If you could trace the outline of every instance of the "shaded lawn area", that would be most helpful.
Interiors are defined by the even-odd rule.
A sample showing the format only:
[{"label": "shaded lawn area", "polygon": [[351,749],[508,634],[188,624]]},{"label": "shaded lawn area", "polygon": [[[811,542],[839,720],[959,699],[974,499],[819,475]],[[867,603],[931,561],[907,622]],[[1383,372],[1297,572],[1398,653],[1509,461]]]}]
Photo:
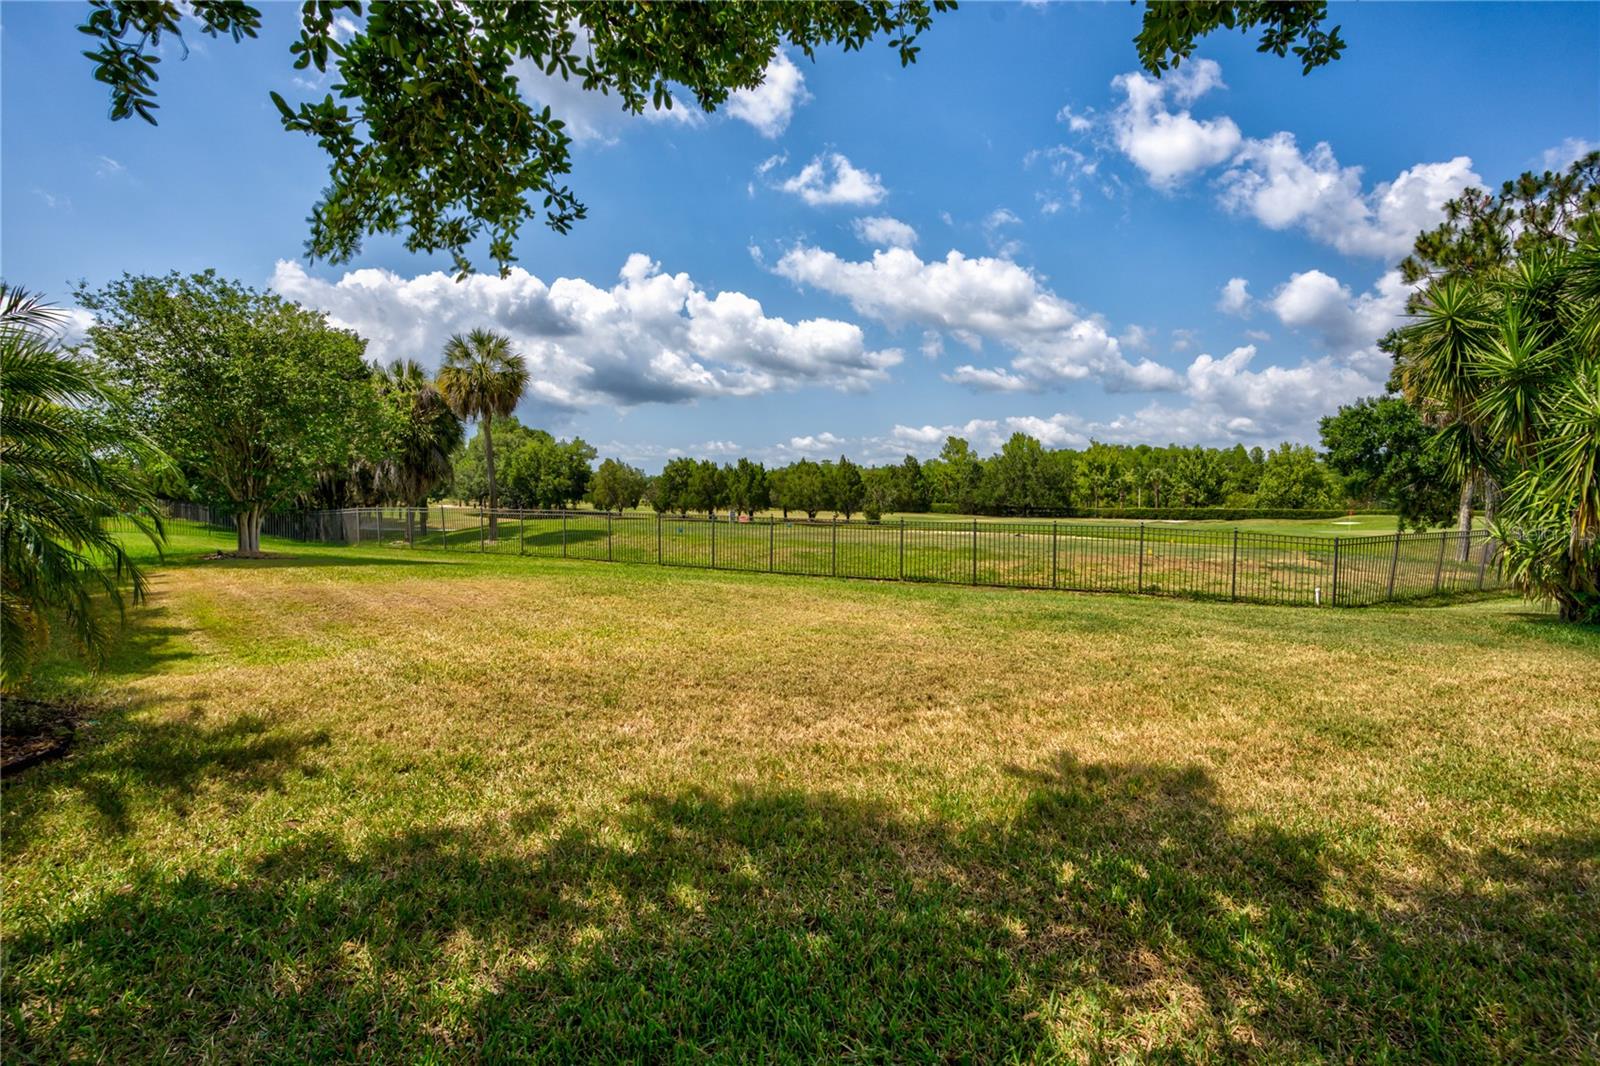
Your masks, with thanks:
[{"label": "shaded lawn area", "polygon": [[[199,541],[182,543],[97,685],[108,709],[68,760],[31,769],[3,790],[3,1029],[7,1060],[663,1060],[1579,1060],[1600,1058],[1600,632],[1560,627],[1505,599],[1451,607],[1336,611],[829,581],[526,559],[270,544],[284,559],[198,562]],[[62,662],[42,672],[45,686],[80,688],[87,681]]]}]

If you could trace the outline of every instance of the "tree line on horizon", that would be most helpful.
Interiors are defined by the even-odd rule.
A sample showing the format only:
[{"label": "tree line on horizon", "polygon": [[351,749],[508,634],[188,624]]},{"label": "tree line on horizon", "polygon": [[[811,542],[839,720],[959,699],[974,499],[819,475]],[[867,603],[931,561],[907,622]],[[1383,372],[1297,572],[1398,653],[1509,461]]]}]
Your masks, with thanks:
[{"label": "tree line on horizon", "polygon": [[[720,464],[711,458],[673,457],[654,476],[612,457],[590,469],[595,450],[580,438],[565,442],[506,417],[495,423],[496,439],[526,441],[526,467],[551,473],[546,479],[502,477],[498,503],[511,508],[560,508],[584,501],[611,512],[646,506],[660,513],[733,513],[753,515],[770,509],[814,519],[821,513],[875,520],[885,514],[1043,515],[1149,509],[1321,510],[1351,506],[1394,507],[1390,500],[1377,494],[1350,496],[1345,479],[1308,446],[1287,442],[1275,448],[1125,445],[1094,442],[1084,449],[1048,449],[1034,436],[1016,432],[991,456],[981,456],[964,437],[949,436],[937,457],[921,461],[910,453],[897,463],[862,465],[841,454],[837,459],[802,458],[772,467],[746,457]],[[454,479],[434,492],[433,498],[488,503],[482,451],[475,436],[456,454]],[[1364,489],[1380,487],[1369,481],[1357,481]]]}]

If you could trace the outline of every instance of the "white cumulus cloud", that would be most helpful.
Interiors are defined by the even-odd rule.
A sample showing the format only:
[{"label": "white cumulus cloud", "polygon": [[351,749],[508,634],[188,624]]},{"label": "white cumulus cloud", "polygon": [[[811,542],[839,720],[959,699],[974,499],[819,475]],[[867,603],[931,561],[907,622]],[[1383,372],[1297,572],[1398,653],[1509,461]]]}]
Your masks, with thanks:
[{"label": "white cumulus cloud", "polygon": [[[1057,414],[1055,433],[1086,435],[1113,442],[1244,443],[1271,444],[1286,439],[1316,442],[1319,418],[1358,398],[1382,392],[1392,363],[1376,345],[1381,337],[1404,320],[1405,301],[1410,290],[1395,270],[1384,273],[1368,291],[1357,293],[1335,277],[1316,269],[1295,273],[1258,303],[1310,348],[1310,354],[1291,365],[1261,364],[1255,344],[1239,346],[1221,356],[1199,353],[1182,373],[1178,399],[1157,401],[1131,412],[1095,422]],[[1230,294],[1248,299],[1248,281],[1234,277],[1223,288],[1224,304]],[[1269,336],[1252,330],[1250,336],[1265,341]],[[1000,424],[1019,423],[1014,417]]]},{"label": "white cumulus cloud", "polygon": [[1229,279],[1222,288],[1217,305],[1218,310],[1231,315],[1243,315],[1249,310],[1252,300],[1248,291],[1248,281],[1243,278],[1235,277]]},{"label": "white cumulus cloud", "polygon": [[1100,320],[1080,314],[1074,306],[1044,286],[1031,271],[1003,257],[968,257],[953,249],[943,260],[924,261],[910,249],[879,250],[867,261],[851,261],[816,247],[798,246],[785,253],[774,267],[776,273],[797,283],[842,296],[859,313],[894,327],[912,326],[945,334],[977,351],[989,340],[1009,349],[1014,355],[1008,368],[957,367],[948,377],[959,383],[988,391],[1036,391],[1076,381],[1097,381],[1112,391],[1174,388],[1180,380],[1172,370],[1146,359],[1131,363]]},{"label": "white cumulus cloud", "polygon": [[870,206],[881,202],[887,194],[879,176],[854,166],[846,156],[836,151],[815,157],[796,174],[782,181],[778,187],[783,191],[797,196],[810,206],[852,205],[857,206]]},{"label": "white cumulus cloud", "polygon": [[857,237],[865,243],[874,247],[910,248],[917,243],[917,231],[910,225],[896,218],[885,216],[868,216],[854,220],[852,227]]},{"label": "white cumulus cloud", "polygon": [[1119,75],[1112,84],[1126,96],[1110,117],[1114,143],[1158,188],[1169,189],[1193,172],[1222,163],[1233,155],[1243,139],[1238,126],[1227,116],[1204,120],[1196,119],[1188,110],[1170,111],[1165,101],[1169,91],[1179,103],[1190,103],[1209,90],[1222,85],[1220,68],[1214,61],[1202,59],[1185,65],[1160,82],[1136,72]]},{"label": "white cumulus cloud", "polygon": [[1273,230],[1300,228],[1317,240],[1346,254],[1390,258],[1404,256],[1410,249],[1418,233],[1440,221],[1442,205],[1469,186],[1483,186],[1468,156],[1458,156],[1444,162],[1418,164],[1364,192],[1360,166],[1341,166],[1326,141],[1303,153],[1292,134],[1280,131],[1268,138],[1246,142],[1221,180],[1221,201],[1228,210],[1249,215]]},{"label": "white cumulus cloud", "polygon": [[[1168,192],[1196,174],[1226,165],[1217,182],[1219,202],[1230,212],[1250,217],[1273,230],[1297,229],[1347,255],[1393,259],[1408,253],[1418,233],[1439,223],[1443,204],[1467,187],[1484,185],[1469,156],[1459,155],[1443,161],[1418,163],[1368,188],[1362,167],[1341,164],[1326,141],[1302,150],[1293,133],[1281,130],[1259,138],[1246,137],[1228,115],[1198,119],[1185,106],[1224,84],[1219,64],[1205,59],[1185,64],[1158,82],[1139,71],[1120,75],[1111,83],[1123,98],[1104,120],[1110,143],[1158,188]],[[1028,160],[1049,157],[1059,173],[1074,160],[1080,173],[1091,173],[1078,150],[1060,146],[1029,153]],[[1546,166],[1559,165],[1593,144],[1571,137],[1545,154]],[[1071,123],[1073,129],[1090,133],[1099,123]],[[1078,115],[1066,108],[1062,114],[1068,121]]]},{"label": "white cumulus cloud", "polygon": [[1563,171],[1575,161],[1600,148],[1600,142],[1578,137],[1568,137],[1558,144],[1542,153],[1541,160],[1544,169],[1558,172]]},{"label": "white cumulus cloud", "polygon": [[789,439],[786,446],[790,451],[808,455],[815,455],[842,451],[848,445],[848,441],[829,432],[822,432],[814,435],[793,436]]},{"label": "white cumulus cloud", "polygon": [[725,108],[731,116],[750,125],[766,138],[776,138],[787,128],[796,109],[811,98],[805,87],[804,75],[786,53],[780,51],[766,69],[762,84],[756,88],[736,90],[730,97]]},{"label": "white cumulus cloud", "polygon": [[1275,291],[1266,305],[1286,327],[1313,332],[1327,349],[1348,357],[1365,350],[1375,351],[1375,345],[1385,334],[1403,323],[1405,306],[1410,289],[1396,271],[1389,271],[1380,277],[1371,290],[1356,296],[1343,282],[1321,271],[1314,269],[1294,274]]},{"label": "white cumulus cloud", "polygon": [[[1383,274],[1369,291],[1357,294],[1341,281],[1317,269],[1294,274],[1260,303],[1286,327],[1308,340],[1316,353],[1292,365],[1258,365],[1256,345],[1239,346],[1220,358],[1203,352],[1184,370],[1180,403],[1159,402],[1086,428],[1098,439],[1123,442],[1162,441],[1217,444],[1233,441],[1268,444],[1285,439],[1316,442],[1318,420],[1344,403],[1383,391],[1390,366],[1390,358],[1376,347],[1380,337],[1402,322],[1408,288],[1394,270]],[[1224,291],[1248,292],[1243,279],[1231,279]]]},{"label": "white cumulus cloud", "polygon": [[557,278],[548,283],[518,267],[505,278],[477,273],[458,283],[440,271],[408,278],[380,269],[355,270],[332,282],[309,275],[296,261],[278,261],[270,286],[286,297],[326,312],[336,324],[354,329],[369,340],[368,358],[385,360],[408,356],[433,367],[449,334],[481,326],[505,332],[530,363],[530,402],[562,410],[745,395],[809,386],[859,390],[884,380],[903,356],[897,349],[869,349],[859,326],[823,317],[794,322],[766,314],[758,300],[739,292],[707,293],[685,273],[667,274],[646,255],[630,254],[612,287],[599,287],[582,278]]},{"label": "white cumulus cloud", "polygon": [[[537,63],[524,59],[515,61],[512,68],[522,93],[535,104],[550,107],[554,116],[566,122],[566,132],[578,142],[614,143],[631,120],[702,127],[708,118],[690,94],[675,93],[671,108],[657,108],[648,103],[640,116],[625,111],[617,94],[584,89],[579,78],[568,79],[545,73]],[[810,100],[802,71],[785,52],[779,51],[765,70],[762,84],[753,89],[740,89],[731,94],[724,108],[731,118],[747,123],[765,137],[776,138],[787,128],[797,108]],[[579,24],[573,23],[575,55],[591,52],[589,33]],[[301,87],[319,88],[309,81]]]}]

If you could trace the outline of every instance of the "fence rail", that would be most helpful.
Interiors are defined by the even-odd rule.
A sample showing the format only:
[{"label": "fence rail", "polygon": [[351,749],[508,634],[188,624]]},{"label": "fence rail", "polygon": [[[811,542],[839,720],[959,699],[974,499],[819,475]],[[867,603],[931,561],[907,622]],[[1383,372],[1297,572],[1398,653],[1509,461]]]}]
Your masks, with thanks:
[{"label": "fence rail", "polygon": [[[1330,537],[1263,533],[1233,529],[1183,529],[1161,523],[1129,524],[901,520],[879,523],[659,515],[638,513],[390,507],[318,511],[271,516],[263,532],[303,541],[580,559],[609,562],[861,579],[1163,595],[1271,604],[1353,606],[1501,588],[1493,543],[1484,531]],[[231,531],[232,519],[193,504],[174,504],[173,517]]]}]

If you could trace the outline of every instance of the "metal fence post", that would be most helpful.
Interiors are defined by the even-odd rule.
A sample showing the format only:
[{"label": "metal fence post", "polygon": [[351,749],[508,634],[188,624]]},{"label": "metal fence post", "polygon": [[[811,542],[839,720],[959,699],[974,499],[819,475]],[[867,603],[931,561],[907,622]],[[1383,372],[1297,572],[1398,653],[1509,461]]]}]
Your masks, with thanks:
[{"label": "metal fence post", "polygon": [[1144,570],[1145,542],[1145,526],[1142,521],[1139,526],[1138,559],[1136,585],[1136,593],[1142,593],[1142,578]]},{"label": "metal fence post", "polygon": [[567,515],[566,511],[562,511],[561,515],[562,521],[562,557],[566,558],[568,553],[567,550]]},{"label": "metal fence post", "polygon": [[718,522],[714,515],[708,519],[711,531],[710,542],[710,565],[712,569],[716,569],[716,530]]},{"label": "metal fence post", "polygon": [[607,510],[607,562],[614,561],[613,536],[613,522],[611,513]]},{"label": "metal fence post", "polygon": [[1330,602],[1330,606],[1337,606],[1339,570],[1340,550],[1340,537],[1336,535],[1333,539],[1333,564]]},{"label": "metal fence post", "polygon": [[658,544],[657,545],[658,565],[664,565],[663,539],[662,532],[662,514],[658,511],[656,515],[657,521]]},{"label": "metal fence post", "polygon": [[486,544],[485,519],[486,513],[483,507],[480,506],[479,516],[480,518],[480,552],[486,551]]},{"label": "metal fence post", "polygon": [[837,576],[837,554],[838,532],[838,517],[836,513],[832,518],[831,537],[831,576]]},{"label": "metal fence post", "polygon": [[448,548],[448,534],[446,518],[446,508],[442,502],[440,508],[441,513],[440,517],[441,545],[442,548]]},{"label": "metal fence post", "polygon": [[977,585],[978,538],[979,533],[978,526],[978,521],[975,517],[972,522],[972,545],[971,568],[971,584]]},{"label": "metal fence post", "polygon": [[1398,529],[1394,537],[1390,574],[1388,581],[1387,594],[1386,599],[1394,600],[1399,551],[1401,542],[1401,533]]},{"label": "metal fence post", "polygon": [[898,579],[903,581],[905,576],[904,562],[905,560],[905,531],[906,527],[905,520],[902,516],[900,523],[898,553],[899,554],[898,565]]},{"label": "metal fence post", "polygon": [[1051,586],[1054,590],[1058,585],[1058,522],[1053,521],[1051,535]]},{"label": "metal fence post", "polygon": [[1481,591],[1484,587],[1485,575],[1490,553],[1491,539],[1487,531],[1484,536],[1481,551],[1480,565],[1477,584],[1477,588]]},{"label": "metal fence post", "polygon": [[1442,572],[1442,566],[1449,534],[1441,532],[1439,536],[1439,551],[1435,579],[1433,585],[1433,593],[1438,594],[1441,588]]},{"label": "metal fence post", "polygon": [[775,571],[775,533],[776,519],[769,518],[769,572]]},{"label": "metal fence post", "polygon": [[1230,582],[1230,600],[1237,601],[1237,590],[1239,535],[1239,529],[1234,527],[1232,541],[1232,556]]}]

